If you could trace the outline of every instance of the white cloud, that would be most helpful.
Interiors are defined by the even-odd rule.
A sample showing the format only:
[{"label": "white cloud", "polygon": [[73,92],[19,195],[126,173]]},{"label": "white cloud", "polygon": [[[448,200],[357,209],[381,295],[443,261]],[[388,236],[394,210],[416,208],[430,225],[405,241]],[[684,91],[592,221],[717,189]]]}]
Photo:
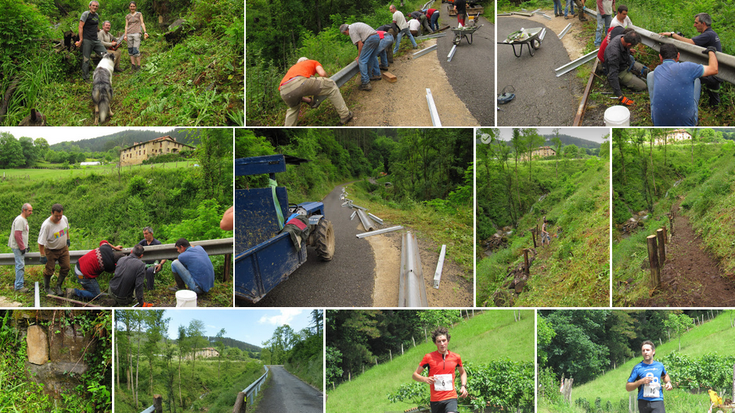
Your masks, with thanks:
[{"label": "white cloud", "polygon": [[258,323],[265,324],[271,324],[279,326],[290,323],[295,317],[303,312],[303,310],[295,309],[282,309],[278,315],[268,316],[262,316]]}]

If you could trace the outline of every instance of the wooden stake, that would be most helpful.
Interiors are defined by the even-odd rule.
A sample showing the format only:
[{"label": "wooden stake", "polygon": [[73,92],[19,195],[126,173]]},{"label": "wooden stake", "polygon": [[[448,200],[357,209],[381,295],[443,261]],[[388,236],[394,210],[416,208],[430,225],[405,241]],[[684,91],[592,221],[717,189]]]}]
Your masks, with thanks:
[{"label": "wooden stake", "polygon": [[665,225],[660,228],[663,230],[664,237],[664,241],[667,246],[669,242],[668,239],[668,232]]},{"label": "wooden stake", "polygon": [[660,281],[660,275],[658,255],[658,250],[657,243],[655,235],[651,235],[647,237],[647,245],[649,261],[651,269],[651,274],[650,285],[651,289],[659,287]]},{"label": "wooden stake", "polygon": [[656,233],[656,237],[658,242],[659,266],[662,267],[664,266],[666,261],[665,242],[665,231],[662,229],[658,229]]},{"label": "wooden stake", "polygon": [[669,219],[670,227],[670,231],[672,238],[674,235],[674,216],[673,211],[672,214],[668,217]]},{"label": "wooden stake", "polygon": [[154,402],[154,409],[155,413],[162,413],[163,409],[162,408],[162,396],[158,394],[157,394],[153,396]]},{"label": "wooden stake", "polygon": [[526,275],[530,275],[530,271],[529,266],[530,266],[529,262],[528,253],[529,250],[527,249],[523,249],[524,254],[524,258],[525,268],[524,267],[525,273]]},{"label": "wooden stake", "polygon": [[530,231],[532,232],[532,236],[534,248],[538,248],[537,246],[536,235],[537,231],[538,233],[538,225],[535,231],[534,230]]}]

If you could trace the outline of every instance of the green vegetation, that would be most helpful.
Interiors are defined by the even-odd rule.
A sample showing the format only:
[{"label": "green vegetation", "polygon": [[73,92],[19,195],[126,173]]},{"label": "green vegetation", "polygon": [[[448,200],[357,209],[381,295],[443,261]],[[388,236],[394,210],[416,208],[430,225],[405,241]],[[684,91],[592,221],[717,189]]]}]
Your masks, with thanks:
[{"label": "green vegetation", "polygon": [[[414,228],[439,243],[447,245],[447,253],[470,274],[472,269],[472,182],[470,129],[407,129],[391,130],[312,129],[304,130],[269,129],[242,130],[236,131],[236,158],[274,154],[288,154],[311,161],[297,166],[289,166],[286,172],[277,175],[278,184],[287,188],[290,203],[321,200],[339,184],[358,178],[364,179],[351,185],[349,190],[355,201],[383,219]],[[236,187],[266,187],[267,181],[264,176],[237,177]]]},{"label": "green vegetation", "polygon": [[[125,43],[119,65],[126,71],[114,76],[113,86],[115,94],[112,103],[114,113],[108,125],[244,125],[243,99],[244,95],[243,63],[244,13],[243,2],[228,0],[191,0],[179,1],[165,0],[153,2],[143,1],[138,4],[138,10],[143,14],[150,37],[142,43],[142,70],[136,73],[131,70]],[[46,114],[48,125],[90,126],[93,121],[93,107],[89,94],[92,87],[81,79],[81,51],[63,44],[65,32],[77,33],[79,16],[88,9],[88,1],[66,0],[52,2],[47,0],[1,1],[5,14],[0,21],[0,68],[0,96],[10,95],[6,117],[0,116],[0,125],[18,125],[33,107]],[[98,11],[102,21],[109,20],[112,26],[111,33],[121,36],[125,26],[125,15],[129,13],[127,0],[101,1]],[[184,19],[177,29],[168,27],[178,19]]]},{"label": "green vegetation", "polygon": [[[357,55],[355,47],[346,36],[339,32],[339,25],[363,22],[374,28],[393,22],[387,3],[375,0],[356,2],[340,0],[307,4],[297,0],[289,0],[278,3],[263,0],[247,1],[247,27],[259,29],[247,31],[246,78],[247,124],[252,126],[263,125],[282,125],[287,107],[280,97],[278,87],[287,70],[302,56],[319,61],[330,76],[337,72],[353,61]],[[318,110],[310,110],[301,117],[302,124],[317,125],[333,125],[339,117],[331,104],[322,104]],[[421,8],[426,1],[410,0],[396,3],[396,7],[406,15]],[[494,1],[484,0],[479,2],[485,9],[484,16],[494,22]],[[346,85],[341,91],[348,106],[352,106],[352,93],[357,89]],[[439,19],[440,25],[449,24],[457,20],[443,13]],[[431,6],[438,9],[443,5],[438,2]],[[399,54],[406,50],[405,42]]]},{"label": "green vegetation", "polygon": [[[665,324],[670,315],[677,315],[680,311],[650,311],[602,311],[608,313],[605,329],[613,341],[602,345],[610,349],[627,347],[630,354],[605,367],[605,372],[598,370],[594,379],[579,386],[575,375],[572,406],[563,402],[558,391],[560,371],[555,368],[545,370],[539,375],[539,412],[593,413],[597,404],[609,413],[624,413],[628,411],[628,398],[624,386],[634,365],[641,361],[640,341],[651,338],[656,344],[655,359],[664,363],[675,389],[664,394],[667,413],[685,413],[708,410],[710,403],[706,390],[711,387],[722,397],[732,397],[732,368],[735,352],[730,344],[735,337],[735,330],[732,325],[735,312],[730,310],[686,311],[678,316],[704,317],[708,322],[700,323],[681,335],[681,351],[677,340],[665,341],[668,335]],[[573,320],[574,325],[563,327],[568,330],[584,331],[590,339],[595,340],[593,330],[597,323]],[[560,345],[559,352],[580,362],[585,358],[593,358],[588,354],[577,357],[562,350]],[[588,318],[598,317],[598,311],[588,311],[596,315]],[[546,347],[539,341],[539,348]],[[559,343],[565,338],[558,338]]]},{"label": "green vegetation", "polygon": [[[112,383],[112,337],[111,333],[112,319],[112,312],[84,311],[58,311],[54,311],[52,321],[39,321],[36,312],[24,313],[9,311],[3,311],[0,327],[0,344],[4,350],[0,356],[0,404],[6,411],[25,411],[68,412],[110,412],[112,407],[111,389]],[[90,351],[84,353],[84,362],[88,367],[87,371],[77,378],[80,382],[73,391],[60,394],[58,400],[51,399],[43,391],[45,383],[36,383],[26,376],[28,355],[25,335],[21,335],[18,324],[27,321],[29,317],[47,328],[49,336],[56,337],[65,327],[74,327],[76,334],[90,338]]]},{"label": "green vegetation", "polygon": [[[735,229],[729,220],[732,212],[732,190],[735,144],[723,138],[722,131],[710,129],[689,129],[693,139],[677,143],[669,142],[665,145],[651,145],[654,140],[666,137],[669,131],[664,129],[613,129],[613,136],[613,222],[616,227],[613,238],[613,294],[616,305],[629,305],[649,293],[646,286],[647,272],[640,266],[647,257],[646,237],[662,226],[668,226],[667,214],[677,202],[683,207],[679,213],[686,214],[695,230],[700,234],[706,248],[721,260],[722,267],[729,275],[735,271],[731,241],[735,235]],[[623,226],[633,216],[639,223],[638,229],[623,231]]]},{"label": "green vegetation", "polygon": [[[202,129],[202,141],[195,153],[196,161],[201,167],[194,168],[183,163],[151,166],[114,169],[100,167],[66,171],[13,169],[7,172],[7,179],[0,182],[0,216],[5,217],[6,226],[0,227],[0,238],[8,239],[11,224],[24,202],[31,203],[35,213],[28,218],[30,228],[29,239],[32,252],[38,252],[36,241],[42,222],[49,217],[53,203],[61,203],[70,225],[71,250],[95,249],[104,238],[114,245],[131,247],[142,239],[142,228],[152,225],[156,238],[163,243],[174,243],[179,237],[187,238],[190,242],[231,237],[233,233],[220,230],[219,225],[222,214],[232,203],[232,158],[230,129]],[[199,305],[232,306],[232,281],[223,282],[224,256],[211,256],[215,270],[215,286]],[[161,305],[172,305],[175,301],[174,294],[165,288],[173,284],[173,275],[167,264],[158,276],[157,289],[146,293],[146,301]],[[32,306],[33,296],[13,293],[14,266],[0,267],[0,294]],[[42,266],[25,266],[25,285],[32,288],[34,281],[43,285]],[[110,274],[98,278],[102,291],[107,291]],[[67,277],[64,287],[79,287],[72,277]],[[0,248],[0,252],[11,252],[5,241]],[[59,302],[46,303],[57,307]]]},{"label": "green vegetation", "polygon": [[323,310],[311,310],[312,326],[299,332],[294,331],[289,325],[284,325],[275,329],[272,338],[264,343],[264,347],[261,359],[269,364],[282,364],[292,374],[314,387],[323,390]]},{"label": "green vegetation", "polygon": [[[497,130],[481,130],[482,138],[489,143],[477,143],[477,234],[479,255],[477,266],[477,303],[484,306],[607,306],[609,301],[609,171],[606,144],[601,148],[602,158],[590,157],[586,159],[560,158],[535,159],[530,162],[521,160],[544,140],[539,140],[535,129],[514,129],[513,147],[500,140]],[[517,296],[507,286],[509,272],[524,262],[523,248],[534,248],[532,229],[541,228],[545,216],[552,242],[542,247],[540,237],[536,234],[537,252],[523,293]],[[486,244],[490,252],[484,254]]]},{"label": "green vegetation", "polygon": [[[533,405],[533,311],[479,311],[462,315],[462,310],[436,310],[414,311],[410,310],[338,311],[327,311],[327,357],[328,411],[353,412],[368,411],[398,411],[427,404],[429,395],[427,386],[413,382],[411,375],[424,355],[436,350],[436,345],[431,342],[431,333],[436,326],[447,326],[451,335],[449,350],[460,355],[468,373],[469,399],[459,399],[462,412],[474,411],[470,404],[478,408],[486,404],[527,408]],[[496,376],[500,368],[508,369],[503,378]]]}]

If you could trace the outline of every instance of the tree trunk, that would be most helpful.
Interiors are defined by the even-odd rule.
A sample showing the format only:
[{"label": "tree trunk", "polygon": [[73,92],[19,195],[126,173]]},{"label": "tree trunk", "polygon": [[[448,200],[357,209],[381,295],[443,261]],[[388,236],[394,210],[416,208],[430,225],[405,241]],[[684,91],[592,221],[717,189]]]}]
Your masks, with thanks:
[{"label": "tree trunk", "polygon": [[179,376],[179,390],[180,402],[182,409],[184,408],[182,395],[181,386],[181,356],[179,353],[179,366],[178,370]]},{"label": "tree trunk", "polygon": [[115,343],[116,364],[116,375],[117,387],[119,390],[120,386],[120,373],[119,352],[119,347],[117,341]]}]

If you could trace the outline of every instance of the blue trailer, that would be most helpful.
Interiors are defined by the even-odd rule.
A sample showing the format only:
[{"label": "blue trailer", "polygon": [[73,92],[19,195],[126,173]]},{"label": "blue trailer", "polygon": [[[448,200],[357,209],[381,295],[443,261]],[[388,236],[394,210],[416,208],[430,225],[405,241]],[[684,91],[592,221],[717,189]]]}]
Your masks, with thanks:
[{"label": "blue trailer", "polygon": [[[270,186],[266,188],[239,189],[235,191],[235,292],[238,299],[254,303],[261,299],[276,286],[287,279],[307,258],[307,245],[312,247],[322,261],[331,261],[335,251],[335,239],[331,222],[325,219],[323,202],[306,202],[299,204],[289,204],[286,188],[277,186],[275,176],[279,172],[286,172],[286,163],[299,164],[307,160],[278,155],[235,159],[235,176],[242,176],[268,174]],[[284,224],[294,213],[308,217],[307,240],[298,248],[287,231],[282,231]]]}]

